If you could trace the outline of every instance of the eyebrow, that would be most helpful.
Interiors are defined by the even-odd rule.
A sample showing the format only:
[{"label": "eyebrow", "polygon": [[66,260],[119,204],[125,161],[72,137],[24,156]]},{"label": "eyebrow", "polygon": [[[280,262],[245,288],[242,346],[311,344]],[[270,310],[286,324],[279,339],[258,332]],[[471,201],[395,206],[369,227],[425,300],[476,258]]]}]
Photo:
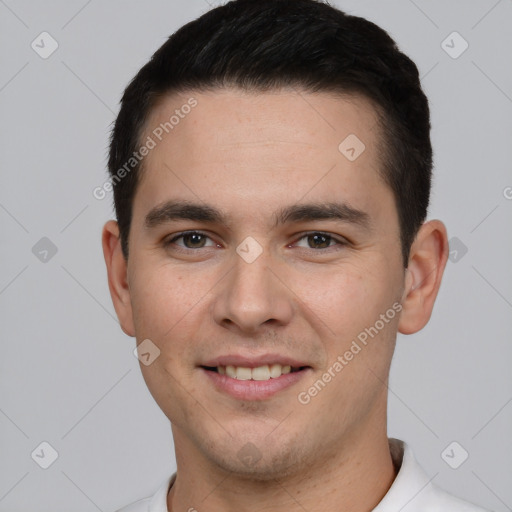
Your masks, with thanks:
[{"label": "eyebrow", "polygon": [[[324,220],[335,220],[355,224],[369,230],[371,226],[370,217],[366,212],[354,208],[345,203],[333,202],[321,203],[293,204],[281,209],[274,214],[274,227],[288,223]],[[214,224],[222,224],[228,227],[231,225],[229,219],[222,211],[211,205],[195,203],[183,200],[169,200],[155,207],[149,211],[145,218],[144,225],[148,230],[174,220],[185,220],[202,222]]]}]

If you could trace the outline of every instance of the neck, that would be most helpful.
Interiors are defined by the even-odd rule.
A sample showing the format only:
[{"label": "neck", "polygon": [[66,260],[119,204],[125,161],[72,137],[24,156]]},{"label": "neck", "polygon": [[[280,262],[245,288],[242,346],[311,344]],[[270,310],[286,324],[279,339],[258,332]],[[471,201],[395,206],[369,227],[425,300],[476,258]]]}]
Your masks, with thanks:
[{"label": "neck", "polygon": [[[258,510],[296,512],[311,510],[357,512],[373,510],[389,490],[396,476],[385,427],[386,422],[370,422],[367,428],[358,427],[345,435],[338,446],[330,446],[328,453],[318,454],[314,464],[308,464],[305,470],[289,475],[284,478],[264,482],[252,480],[246,476],[241,476],[218,467],[204,457],[196,458],[196,449],[181,431],[173,429],[176,449],[177,477],[167,497],[168,512],[184,510],[207,512],[222,510],[228,512],[250,512]],[[375,424],[385,426],[376,430]]]}]

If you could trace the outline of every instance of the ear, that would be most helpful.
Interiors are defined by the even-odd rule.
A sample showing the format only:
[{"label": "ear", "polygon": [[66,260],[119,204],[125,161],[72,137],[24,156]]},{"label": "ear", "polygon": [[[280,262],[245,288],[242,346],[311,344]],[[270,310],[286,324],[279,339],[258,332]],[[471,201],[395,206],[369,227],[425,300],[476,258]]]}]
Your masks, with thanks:
[{"label": "ear", "polygon": [[406,270],[405,287],[402,299],[402,310],[398,326],[398,331],[403,334],[412,334],[422,329],[429,321],[440,286],[443,273],[448,259],[449,251],[447,233],[444,224],[438,220],[431,220],[421,226],[411,247],[408,265]]},{"label": "ear", "polygon": [[128,335],[134,337],[135,335],[129,286],[127,279],[127,263],[122,252],[120,240],[118,222],[111,220],[104,225],[102,233],[102,244],[105,261],[107,269],[109,288],[114,307],[122,329]]}]

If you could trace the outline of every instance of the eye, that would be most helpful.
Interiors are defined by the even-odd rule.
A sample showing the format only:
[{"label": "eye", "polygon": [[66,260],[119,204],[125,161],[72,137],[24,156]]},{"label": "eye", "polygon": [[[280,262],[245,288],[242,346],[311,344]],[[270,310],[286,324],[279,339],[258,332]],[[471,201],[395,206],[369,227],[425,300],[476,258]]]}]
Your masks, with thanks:
[{"label": "eye", "polygon": [[[207,235],[199,231],[189,231],[177,234],[173,237],[163,242],[164,247],[168,247],[174,245],[176,250],[182,250],[186,251],[211,247],[220,247]],[[325,250],[337,245],[340,246],[345,246],[349,244],[347,240],[341,237],[336,237],[330,234],[322,232],[309,232],[301,236],[295,244],[296,246],[300,241],[305,240],[307,246],[298,246],[302,248],[311,249],[318,251]],[[183,243],[176,243],[179,239]],[[211,242],[207,246],[207,240]]]},{"label": "eye", "polygon": [[315,249],[319,250],[326,249],[332,247],[331,242],[337,243],[337,245],[342,246],[348,245],[348,241],[342,238],[338,238],[331,235],[327,233],[319,232],[311,232],[303,235],[298,241],[305,239],[309,249]]},{"label": "eye", "polygon": [[[164,241],[164,246],[166,247],[174,244],[181,248],[188,249],[200,249],[206,247],[206,242],[209,238],[211,240],[207,235],[201,232],[197,231],[190,231],[181,233],[168,240]],[[176,241],[180,240],[181,238],[184,245],[176,244]],[[210,247],[217,245],[212,240],[212,244]]]}]

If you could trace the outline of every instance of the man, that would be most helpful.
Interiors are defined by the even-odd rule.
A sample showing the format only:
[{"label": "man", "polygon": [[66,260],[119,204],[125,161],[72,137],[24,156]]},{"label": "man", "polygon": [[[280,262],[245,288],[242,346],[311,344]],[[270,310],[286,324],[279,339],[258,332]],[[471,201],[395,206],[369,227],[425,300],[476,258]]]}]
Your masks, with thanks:
[{"label": "man", "polygon": [[109,162],[117,220],[106,223],[102,238],[111,295],[123,332],[136,338],[143,376],[153,397],[171,422],[178,470],[153,495],[121,511],[371,511],[482,511],[432,485],[405,442],[387,437],[387,382],[398,331],[407,335],[424,328],[430,317],[448,256],[447,231],[440,220],[425,221],[429,199],[432,159],[428,102],[420,87],[417,68],[380,27],[315,0],[236,0],[211,11],[181,28],[158,50],[127,87],[112,134]]}]

